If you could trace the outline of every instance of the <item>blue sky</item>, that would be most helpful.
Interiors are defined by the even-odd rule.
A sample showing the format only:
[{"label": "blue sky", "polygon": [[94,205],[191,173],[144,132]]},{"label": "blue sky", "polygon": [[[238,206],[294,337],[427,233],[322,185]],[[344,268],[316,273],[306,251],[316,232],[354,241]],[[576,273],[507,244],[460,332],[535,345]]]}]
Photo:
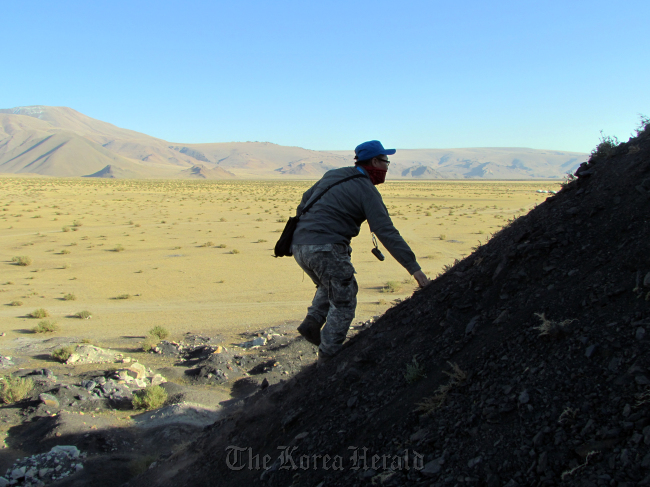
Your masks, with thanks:
[{"label": "blue sky", "polygon": [[386,146],[401,148],[517,147],[589,152],[598,142],[600,130],[627,141],[642,114],[650,116],[650,67],[647,35],[650,1],[496,1],[409,1],[356,0],[311,2],[287,0],[195,1],[22,1],[3,4],[3,44],[0,108],[31,105],[68,106],[94,118],[174,142],[265,141],[314,149],[351,149],[367,139],[381,139]]}]

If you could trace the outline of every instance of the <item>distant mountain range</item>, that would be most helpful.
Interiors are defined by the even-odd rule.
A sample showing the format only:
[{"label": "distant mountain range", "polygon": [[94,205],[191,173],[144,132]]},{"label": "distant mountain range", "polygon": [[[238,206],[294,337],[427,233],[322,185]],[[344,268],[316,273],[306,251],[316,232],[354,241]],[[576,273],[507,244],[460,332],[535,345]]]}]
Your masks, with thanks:
[{"label": "distant mountain range", "polygon": [[[0,173],[26,173],[62,177],[140,178],[259,179],[316,179],[328,170],[353,164],[353,151],[316,151],[295,147],[282,146],[266,142],[244,142],[189,144],[172,143],[94,119],[66,107],[29,106],[0,110]],[[467,148],[463,149],[400,149],[392,157],[388,179],[518,179],[561,178],[568,172],[572,172],[588,157],[586,153],[518,148]]]}]

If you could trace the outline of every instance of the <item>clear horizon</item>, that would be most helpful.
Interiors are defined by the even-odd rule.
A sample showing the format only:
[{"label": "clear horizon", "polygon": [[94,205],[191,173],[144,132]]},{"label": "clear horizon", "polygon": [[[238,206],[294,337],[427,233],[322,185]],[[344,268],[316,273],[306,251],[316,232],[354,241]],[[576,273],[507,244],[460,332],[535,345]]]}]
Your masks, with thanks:
[{"label": "clear horizon", "polygon": [[510,0],[495,5],[471,0],[451,5],[436,1],[376,2],[357,0],[312,4],[294,1],[239,3],[191,1],[181,5],[171,2],[113,2],[110,7],[75,0],[56,3],[17,2],[4,6],[6,39],[12,39],[4,59],[5,75],[0,83],[0,109],[34,105],[67,106],[96,119],[172,142],[192,143],[261,141],[316,150],[351,150],[362,141],[379,138],[388,148],[430,148],[520,147],[587,153],[599,143],[600,131],[624,141],[633,133],[641,114],[650,115],[650,96],[646,86],[650,71],[647,60],[645,32],[650,3],[630,0],[615,5],[601,1],[523,3]]}]

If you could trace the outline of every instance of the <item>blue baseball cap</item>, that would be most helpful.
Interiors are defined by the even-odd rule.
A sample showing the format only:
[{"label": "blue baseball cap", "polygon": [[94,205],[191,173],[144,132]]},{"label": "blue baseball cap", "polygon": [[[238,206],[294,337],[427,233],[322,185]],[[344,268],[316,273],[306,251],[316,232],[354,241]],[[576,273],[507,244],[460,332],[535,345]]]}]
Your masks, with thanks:
[{"label": "blue baseball cap", "polygon": [[377,140],[371,140],[373,141],[368,141],[361,144],[356,147],[355,150],[356,160],[362,161],[369,160],[380,155],[392,155],[396,153],[396,149],[384,149],[383,145]]}]

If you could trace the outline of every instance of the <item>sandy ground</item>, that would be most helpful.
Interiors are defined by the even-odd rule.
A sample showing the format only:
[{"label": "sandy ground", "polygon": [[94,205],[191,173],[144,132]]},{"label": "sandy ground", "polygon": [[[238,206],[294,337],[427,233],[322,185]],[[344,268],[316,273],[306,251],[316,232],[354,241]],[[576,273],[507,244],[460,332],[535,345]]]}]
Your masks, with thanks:
[{"label": "sandy ground", "polygon": [[[157,324],[167,328],[173,337],[189,332],[232,335],[302,319],[315,288],[291,258],[274,259],[272,250],[287,217],[293,214],[301,196],[313,181],[286,182],[268,181],[151,181],[0,177],[0,333],[0,354],[9,355],[28,338],[44,338],[29,331],[40,321],[26,316],[37,308],[45,308],[61,330],[49,336],[91,340],[103,346],[128,346]],[[433,278],[446,265],[471,252],[471,248],[485,241],[509,219],[522,214],[549,196],[535,190],[558,190],[558,182],[468,182],[431,181],[425,182],[389,182],[379,187],[397,228],[413,248],[424,271]],[[387,260],[379,263],[370,252],[373,244],[366,224],[351,245],[360,289],[357,322],[384,312],[396,300],[412,294],[416,282],[384,251]],[[32,262],[29,266],[14,265],[11,259],[17,256],[28,256]],[[93,314],[89,321],[71,317],[84,309]],[[390,280],[400,289],[392,293],[382,291]]]}]

